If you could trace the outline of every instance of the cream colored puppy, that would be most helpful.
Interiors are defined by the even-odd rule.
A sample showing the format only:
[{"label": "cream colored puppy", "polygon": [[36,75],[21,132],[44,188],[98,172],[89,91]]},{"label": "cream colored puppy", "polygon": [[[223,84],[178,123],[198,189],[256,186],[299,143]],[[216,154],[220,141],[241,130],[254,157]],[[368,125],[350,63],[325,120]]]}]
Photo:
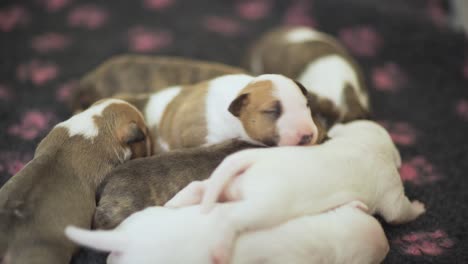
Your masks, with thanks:
[{"label": "cream colored puppy", "polygon": [[[236,243],[232,264],[258,264],[262,263],[275,264],[293,263],[298,264],[318,263],[345,264],[380,263],[386,255],[389,249],[388,243],[382,228],[376,220],[361,210],[365,206],[359,202],[353,202],[334,210],[315,216],[306,216],[291,220],[272,229],[243,234]],[[67,236],[77,243],[100,250],[111,251],[107,261],[108,264],[122,264],[187,263],[199,264],[218,263],[211,250],[217,244],[218,234],[223,228],[223,217],[228,209],[224,204],[220,204],[209,214],[201,214],[199,206],[172,209],[161,207],[151,207],[130,216],[117,229],[110,231],[89,231],[70,227],[66,229]]]},{"label": "cream colored puppy", "polygon": [[320,145],[308,147],[288,147],[246,150],[228,156],[213,173],[209,179],[202,182],[192,182],[165,205],[172,207],[184,206],[201,202],[204,211],[208,211],[217,201],[230,201],[231,212],[223,219],[226,224],[225,231],[219,234],[219,244],[214,249],[214,254],[221,263],[228,263],[232,244],[239,232],[258,230],[271,227],[300,216],[317,214],[356,200],[362,201],[369,209],[370,214],[378,213],[388,222],[396,224],[413,220],[425,211],[423,204],[417,201],[410,202],[404,193],[403,186],[397,168],[401,162],[399,153],[385,129],[376,123],[368,121],[356,121],[348,124],[334,126],[329,133],[331,139]]}]

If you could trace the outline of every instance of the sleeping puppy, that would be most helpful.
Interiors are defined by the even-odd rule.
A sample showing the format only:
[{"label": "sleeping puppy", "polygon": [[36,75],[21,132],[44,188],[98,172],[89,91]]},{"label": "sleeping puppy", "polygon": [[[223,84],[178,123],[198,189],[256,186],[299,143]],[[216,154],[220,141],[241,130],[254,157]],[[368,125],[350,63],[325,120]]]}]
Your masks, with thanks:
[{"label": "sleeping puppy", "polygon": [[362,71],[357,63],[339,43],[336,39],[331,36],[303,26],[279,27],[269,31],[259,38],[251,47],[246,60],[246,68],[251,70],[252,74],[278,73],[297,80],[309,90],[322,97],[332,100],[341,111],[339,121],[346,122],[352,120],[369,117],[370,109],[369,98]]},{"label": "sleeping puppy", "polygon": [[[257,231],[242,234],[235,245],[232,264],[282,264],[286,263],[303,264],[316,263],[345,264],[380,263],[388,252],[389,246],[382,228],[375,219],[359,209],[366,206],[356,201],[320,215],[299,217],[267,230]],[[217,244],[217,232],[222,231],[223,226],[222,215],[226,213],[224,204],[218,204],[210,214],[200,214],[200,206],[194,206],[177,209],[172,209],[161,207],[151,207],[132,215],[114,230],[108,231],[89,231],[67,226],[66,235],[79,244],[99,250],[112,251],[107,260],[107,264],[120,264],[187,263],[199,264],[218,263],[209,249]]]},{"label": "sleeping puppy", "polygon": [[243,74],[227,75],[193,85],[170,87],[143,99],[139,102],[128,100],[144,111],[146,122],[151,130],[154,143],[154,152],[167,151],[172,149],[193,147],[218,143],[230,139],[236,138],[256,144],[261,144],[270,146],[303,145],[316,144],[324,133],[323,128],[314,122],[308,102],[307,92],[302,85],[281,75],[270,74],[254,77]]},{"label": "sleeping puppy", "polygon": [[100,65],[81,79],[77,88],[73,91],[70,104],[73,111],[78,112],[83,110],[96,101],[102,98],[111,97],[118,94],[135,93],[146,93],[155,92],[163,88],[178,84],[183,85],[193,84],[227,74],[244,73],[243,69],[233,67],[219,63],[174,57],[160,56],[130,55],[120,55],[111,58]]},{"label": "sleeping puppy", "polygon": [[361,201],[368,207],[371,214],[378,213],[389,223],[396,224],[412,221],[425,211],[423,204],[417,201],[410,202],[404,193],[403,186],[397,168],[401,163],[400,155],[389,135],[383,127],[371,121],[355,121],[345,125],[337,125],[330,130],[329,135],[331,139],[320,145],[307,147],[288,147],[246,150],[228,156],[217,168],[209,179],[202,182],[193,182],[171,199],[165,206],[177,207],[201,203],[204,212],[208,211],[219,200],[230,202],[225,204],[232,210],[223,217],[225,224],[224,232],[219,232],[219,244],[212,250],[219,263],[228,263],[232,244],[238,233],[269,228],[299,216],[317,214],[355,200]]},{"label": "sleeping puppy", "polygon": [[61,264],[68,263],[77,247],[64,237],[63,230],[69,224],[89,228],[95,208],[95,191],[105,175],[113,168],[132,158],[147,156],[151,150],[147,129],[142,115],[137,109],[126,102],[114,99],[101,100],[85,111],[55,126],[37,147],[34,157],[23,169],[11,178],[0,190],[0,254],[5,264],[32,264],[36,263]]},{"label": "sleeping puppy", "polygon": [[114,228],[130,215],[147,207],[158,205],[162,206],[179,191],[192,181],[205,180],[221,162],[228,155],[241,150],[258,146],[243,141],[232,140],[206,147],[176,150],[149,157],[132,160],[114,169],[105,179],[98,190],[97,199],[98,203],[93,222],[93,229],[110,229]]}]

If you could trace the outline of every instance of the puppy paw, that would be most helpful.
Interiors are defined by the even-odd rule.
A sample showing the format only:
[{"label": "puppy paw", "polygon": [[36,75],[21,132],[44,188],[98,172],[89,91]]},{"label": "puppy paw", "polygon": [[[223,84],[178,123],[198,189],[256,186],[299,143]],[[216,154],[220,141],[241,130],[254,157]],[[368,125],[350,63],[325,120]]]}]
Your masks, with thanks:
[{"label": "puppy paw", "polygon": [[229,253],[228,248],[223,244],[219,244],[212,252],[211,259],[211,263],[214,264],[228,264],[229,262]]},{"label": "puppy paw", "polygon": [[415,217],[415,218],[419,216],[425,212],[426,211],[424,203],[423,203],[419,201],[415,200],[411,202],[413,213]]}]

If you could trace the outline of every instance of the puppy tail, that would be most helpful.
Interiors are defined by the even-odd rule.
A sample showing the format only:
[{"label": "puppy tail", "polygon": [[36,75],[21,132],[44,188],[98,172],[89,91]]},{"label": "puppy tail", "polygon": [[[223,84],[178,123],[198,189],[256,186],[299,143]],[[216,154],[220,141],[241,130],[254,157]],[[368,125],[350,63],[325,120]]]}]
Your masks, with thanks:
[{"label": "puppy tail", "polygon": [[201,211],[205,213],[211,210],[214,206],[222,192],[231,181],[237,176],[242,174],[254,163],[254,159],[253,154],[255,150],[246,150],[231,155],[224,159],[222,163],[215,169],[211,176],[207,181],[206,187],[202,199],[200,206],[201,206]]},{"label": "puppy tail", "polygon": [[124,248],[126,243],[122,236],[116,231],[111,230],[107,231],[95,231],[87,230],[79,228],[72,226],[67,226],[65,230],[65,234],[69,239],[78,244],[98,250],[105,251],[122,251]]}]

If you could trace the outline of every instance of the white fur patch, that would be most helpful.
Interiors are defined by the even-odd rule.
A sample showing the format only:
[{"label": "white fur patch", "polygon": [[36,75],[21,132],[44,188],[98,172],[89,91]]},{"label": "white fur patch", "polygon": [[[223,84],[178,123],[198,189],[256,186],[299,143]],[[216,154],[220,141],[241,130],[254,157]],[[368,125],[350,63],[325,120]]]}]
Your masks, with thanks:
[{"label": "white fur patch", "polygon": [[77,135],[81,135],[87,139],[92,139],[98,135],[99,130],[93,118],[93,117],[102,115],[102,111],[110,105],[115,103],[122,104],[129,104],[123,100],[115,99],[108,99],[96,105],[94,105],[82,112],[73,116],[67,120],[58,124],[54,127],[62,127],[67,128],[70,137]]},{"label": "white fur patch", "polygon": [[346,83],[349,83],[355,90],[361,105],[368,108],[368,101],[366,95],[362,93],[358,90],[359,84],[357,74],[351,65],[345,59],[338,55],[330,55],[319,59],[309,64],[298,79],[308,90],[314,92],[319,95],[330,99],[337,105],[343,108],[343,90]]},{"label": "white fur patch", "polygon": [[233,138],[241,137],[247,141],[249,138],[240,121],[228,111],[229,106],[239,93],[247,84],[253,80],[253,77],[245,74],[235,74],[233,75],[226,75],[212,80],[209,84],[206,100],[206,112],[207,132],[206,143],[209,144]]},{"label": "white fur patch", "polygon": [[151,127],[159,125],[165,110],[168,104],[179,94],[181,90],[181,86],[176,86],[167,88],[159,92],[153,94],[149,99],[144,111],[145,113],[146,121],[148,126]]},{"label": "white fur patch", "polygon": [[309,41],[326,41],[327,37],[323,34],[306,27],[299,27],[292,30],[291,30],[284,36],[287,42],[294,43],[301,43]]}]

